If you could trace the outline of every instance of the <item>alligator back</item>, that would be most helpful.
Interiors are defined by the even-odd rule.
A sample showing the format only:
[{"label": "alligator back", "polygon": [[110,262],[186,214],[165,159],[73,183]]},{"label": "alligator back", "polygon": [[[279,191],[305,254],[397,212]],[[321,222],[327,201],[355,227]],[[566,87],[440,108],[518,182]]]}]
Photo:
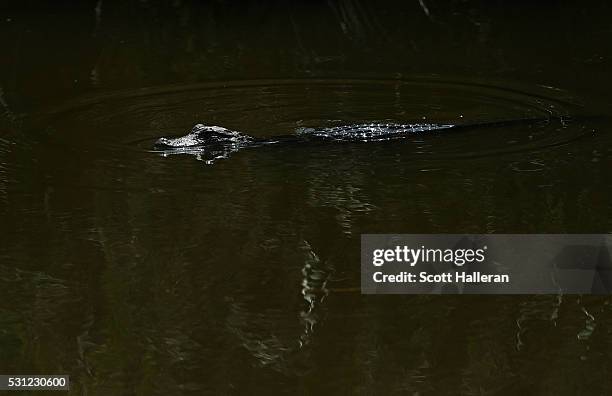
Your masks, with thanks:
[{"label": "alligator back", "polygon": [[452,128],[456,125],[448,124],[426,124],[428,123],[412,124],[378,123],[367,123],[321,128],[301,128],[296,131],[296,136],[310,137],[340,141],[381,141],[399,138],[416,133],[438,131]]}]

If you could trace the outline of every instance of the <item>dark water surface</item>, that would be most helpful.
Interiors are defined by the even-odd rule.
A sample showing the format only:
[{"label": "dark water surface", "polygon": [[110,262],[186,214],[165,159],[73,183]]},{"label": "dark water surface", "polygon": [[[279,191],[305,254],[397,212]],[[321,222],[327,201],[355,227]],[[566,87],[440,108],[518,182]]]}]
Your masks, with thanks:
[{"label": "dark water surface", "polygon": [[[285,394],[332,394],[487,395],[498,394],[603,395],[612,393],[612,303],[607,296],[361,296],[359,290],[359,246],[361,233],[612,233],[612,117],[610,93],[612,86],[612,6],[606,1],[585,2],[423,1],[372,3],[350,0],[323,2],[265,2],[101,1],[3,2],[0,10],[0,374],[70,374],[74,395]],[[391,142],[273,146],[242,150],[209,166],[191,154],[163,157],[149,150],[157,137],[184,134],[196,123],[219,125],[262,138],[291,133],[298,128],[365,122],[478,122],[519,118],[549,118],[543,122],[480,128]]]}]

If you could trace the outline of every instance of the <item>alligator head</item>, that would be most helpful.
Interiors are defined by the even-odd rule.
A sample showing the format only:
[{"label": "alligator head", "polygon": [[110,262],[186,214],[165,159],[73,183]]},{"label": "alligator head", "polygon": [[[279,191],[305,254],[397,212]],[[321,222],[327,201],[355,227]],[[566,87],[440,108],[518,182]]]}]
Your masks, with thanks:
[{"label": "alligator head", "polygon": [[175,138],[169,137],[162,137],[156,141],[153,148],[164,156],[176,154],[193,154],[202,159],[212,163],[215,159],[226,158],[232,153],[237,151],[253,142],[253,138],[247,135],[218,126],[210,126],[202,124],[196,124],[189,134]]}]

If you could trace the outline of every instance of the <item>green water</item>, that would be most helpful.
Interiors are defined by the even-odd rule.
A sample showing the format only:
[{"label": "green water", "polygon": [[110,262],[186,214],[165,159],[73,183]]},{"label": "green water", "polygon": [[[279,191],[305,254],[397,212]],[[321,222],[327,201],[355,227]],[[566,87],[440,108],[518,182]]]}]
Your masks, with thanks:
[{"label": "green water", "polygon": [[[612,161],[610,5],[602,0],[585,4],[557,2],[420,1],[379,3],[350,0],[325,2],[265,2],[113,1],[4,2],[0,11],[0,374],[69,374],[73,395],[289,394],[528,395],[600,395],[612,393],[612,300],[605,296],[360,296],[360,235],[364,233],[611,233],[612,189],[609,174]],[[157,137],[187,133],[196,122],[223,126],[262,138],[288,134],[301,127],[319,127],[358,122],[464,122],[551,117],[555,122],[505,125],[375,144],[278,145],[242,150],[209,166],[194,155],[161,156],[149,150]]]}]

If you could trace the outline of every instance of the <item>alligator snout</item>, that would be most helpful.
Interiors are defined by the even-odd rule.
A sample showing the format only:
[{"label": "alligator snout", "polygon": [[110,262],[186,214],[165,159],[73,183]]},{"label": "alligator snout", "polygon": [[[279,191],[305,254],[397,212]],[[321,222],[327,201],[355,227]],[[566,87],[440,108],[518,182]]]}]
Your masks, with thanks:
[{"label": "alligator snout", "polygon": [[192,133],[187,135],[175,138],[171,138],[163,137],[155,141],[154,146],[154,150],[168,150],[185,149],[197,147],[202,146],[204,142],[199,138],[197,134]]},{"label": "alligator snout", "polygon": [[156,150],[167,150],[172,148],[173,147],[170,143],[170,139],[163,137],[156,140],[153,145],[153,149]]}]

